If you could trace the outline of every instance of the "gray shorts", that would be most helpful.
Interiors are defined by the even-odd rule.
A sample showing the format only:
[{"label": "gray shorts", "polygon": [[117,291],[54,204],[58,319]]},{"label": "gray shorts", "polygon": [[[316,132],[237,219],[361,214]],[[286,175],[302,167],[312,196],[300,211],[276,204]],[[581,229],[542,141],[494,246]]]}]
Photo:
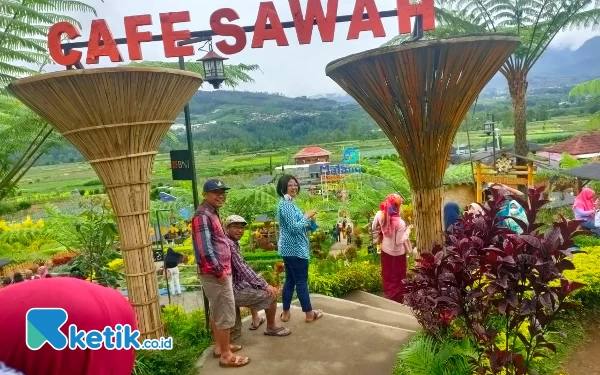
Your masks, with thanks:
[{"label": "gray shorts", "polygon": [[210,303],[210,314],[215,323],[218,330],[230,329],[234,327],[236,318],[236,312],[232,284],[232,277],[228,275],[226,284],[222,284],[214,275],[200,275],[200,278],[204,292]]},{"label": "gray shorts", "polygon": [[262,310],[269,308],[277,298],[269,295],[266,290],[262,290],[250,288],[246,288],[239,291],[234,291],[235,302],[236,306],[247,307],[255,311]]}]

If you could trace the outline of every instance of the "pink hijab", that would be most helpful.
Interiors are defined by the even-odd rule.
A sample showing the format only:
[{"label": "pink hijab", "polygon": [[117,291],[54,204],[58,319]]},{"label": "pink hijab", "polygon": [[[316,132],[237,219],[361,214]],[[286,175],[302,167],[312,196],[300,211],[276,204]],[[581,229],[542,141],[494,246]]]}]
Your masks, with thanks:
[{"label": "pink hijab", "polygon": [[578,208],[584,211],[591,211],[595,208],[593,199],[595,195],[595,191],[589,188],[584,188],[581,192],[576,198],[573,205],[573,208]]},{"label": "pink hijab", "polygon": [[387,196],[385,201],[380,204],[380,209],[383,213],[381,223],[381,227],[383,236],[388,238],[394,236],[398,228],[402,221],[400,219],[401,214],[400,211],[402,203],[402,197],[398,194],[391,194]]},{"label": "pink hijab", "polygon": [[38,269],[38,273],[40,278],[45,278],[48,274],[48,268],[45,266],[40,266]]}]

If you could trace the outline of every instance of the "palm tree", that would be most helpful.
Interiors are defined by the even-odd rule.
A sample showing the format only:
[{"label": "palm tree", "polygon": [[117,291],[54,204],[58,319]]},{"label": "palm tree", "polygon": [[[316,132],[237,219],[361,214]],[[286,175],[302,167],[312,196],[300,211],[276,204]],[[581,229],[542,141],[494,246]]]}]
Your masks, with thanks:
[{"label": "palm tree", "polygon": [[0,94],[8,83],[19,77],[37,74],[39,71],[35,69],[24,67],[23,64],[42,66],[50,61],[47,48],[47,33],[51,25],[64,21],[69,22],[81,28],[80,22],[63,14],[69,12],[90,12],[96,15],[95,9],[81,1],[71,0],[67,1],[61,0],[0,0]]},{"label": "palm tree", "polygon": [[[260,70],[259,66],[254,64],[238,64],[236,65],[225,65],[225,73],[226,79],[223,83],[230,88],[235,88],[241,83],[253,83],[254,79],[249,74]],[[125,65],[131,66],[146,67],[155,67],[162,68],[179,69],[179,65],[178,62],[148,61],[142,61],[140,62],[131,62]],[[204,75],[203,63],[191,61],[185,63],[186,70]]]},{"label": "palm tree", "polygon": [[[528,149],[526,138],[526,97],[528,86],[528,74],[554,38],[559,32],[568,28],[598,27],[600,23],[600,0],[438,0],[438,4],[444,8],[436,8],[436,17],[439,27],[427,35],[427,39],[477,33],[506,33],[521,36],[521,44],[502,67],[500,71],[507,80],[514,111],[515,152],[519,155],[526,156]],[[386,44],[391,45],[398,44],[407,40],[407,36],[398,36]]]}]

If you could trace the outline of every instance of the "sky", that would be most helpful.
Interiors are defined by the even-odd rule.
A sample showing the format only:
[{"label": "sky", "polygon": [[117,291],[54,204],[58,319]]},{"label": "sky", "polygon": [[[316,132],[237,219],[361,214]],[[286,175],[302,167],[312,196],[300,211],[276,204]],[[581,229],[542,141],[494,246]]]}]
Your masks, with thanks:
[{"label": "sky", "polygon": [[[252,34],[248,34],[248,44],[242,52],[229,57],[228,63],[258,64],[262,72],[253,73],[254,83],[242,84],[236,90],[279,93],[289,96],[308,96],[343,92],[338,85],[325,75],[325,65],[334,60],[355,53],[378,47],[396,35],[398,31],[397,17],[382,19],[387,36],[383,38],[374,38],[371,32],[363,32],[357,40],[346,40],[350,23],[340,23],[336,25],[335,40],[331,43],[322,43],[316,27],[313,32],[312,44],[306,45],[299,45],[295,29],[286,29],[286,35],[290,45],[285,47],[278,47],[274,41],[267,41],[263,49],[252,49],[250,46]],[[125,16],[148,14],[152,15],[153,25],[140,27],[139,31],[150,31],[154,34],[160,34],[159,14],[165,12],[190,11],[191,21],[175,25],[175,30],[201,31],[210,29],[209,20],[211,13],[220,8],[234,8],[241,18],[233,23],[242,26],[254,25],[258,11],[260,0],[123,0],[91,0],[87,2],[96,8],[98,15],[89,14],[76,14],[72,15],[82,23],[81,37],[74,41],[88,41],[91,21],[96,18],[106,19],[114,38],[125,37],[123,20]],[[576,49],[588,39],[600,34],[597,30],[564,31],[555,38],[550,47],[554,49]],[[164,54],[162,42],[142,43],[143,59],[148,60],[177,61],[177,58],[166,59]],[[273,0],[282,22],[293,20],[287,0]],[[339,0],[338,15],[349,15],[353,12],[355,0]],[[396,9],[396,0],[375,0],[379,11],[392,10]],[[88,68],[96,67],[115,66],[107,57],[102,57],[99,64]],[[120,46],[121,55],[128,62],[127,46]],[[201,58],[206,52],[196,51],[196,55],[187,59],[194,60]],[[47,66],[46,71],[65,69],[59,66]],[[211,90],[210,85],[204,84],[202,90]],[[225,38],[213,37],[214,43]],[[299,0],[305,10],[306,0]],[[327,0],[321,0],[325,5]]]}]

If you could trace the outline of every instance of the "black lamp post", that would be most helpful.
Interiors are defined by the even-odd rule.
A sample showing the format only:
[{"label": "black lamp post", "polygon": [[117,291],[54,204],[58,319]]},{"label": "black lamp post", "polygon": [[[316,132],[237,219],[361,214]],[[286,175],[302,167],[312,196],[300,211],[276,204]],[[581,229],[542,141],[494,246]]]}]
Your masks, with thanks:
[{"label": "black lamp post", "polygon": [[[487,117],[486,121],[484,123],[484,131],[488,136],[492,134],[493,150],[493,155],[494,163],[496,163],[496,136],[497,138],[496,132],[494,118],[493,114],[488,114]],[[487,151],[487,147],[486,145],[486,149]]]},{"label": "black lamp post", "polygon": [[225,75],[224,62],[227,58],[221,56],[212,49],[212,42],[209,41],[209,50],[207,54],[202,58],[198,60],[203,62],[205,77],[204,76],[205,81],[213,85],[214,89],[219,89],[220,85],[226,79]]}]

